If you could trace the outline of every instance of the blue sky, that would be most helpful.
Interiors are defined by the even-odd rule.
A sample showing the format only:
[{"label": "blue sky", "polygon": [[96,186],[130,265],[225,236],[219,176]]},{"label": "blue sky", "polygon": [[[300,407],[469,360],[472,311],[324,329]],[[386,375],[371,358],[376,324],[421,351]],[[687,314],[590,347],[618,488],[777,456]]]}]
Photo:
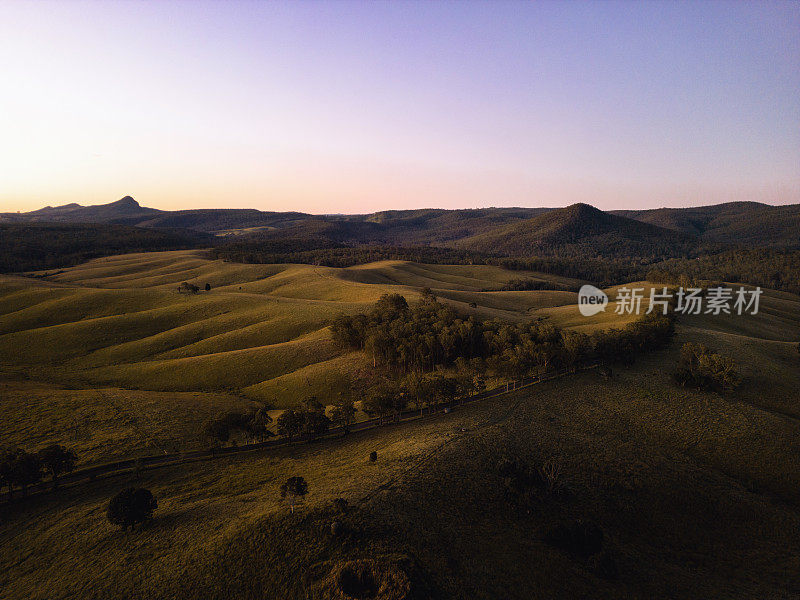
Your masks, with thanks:
[{"label": "blue sky", "polygon": [[25,210],[69,202],[106,203],[129,193],[143,204],[160,208],[236,207],[317,212],[367,212],[389,208],[509,206],[561,206],[582,200],[604,209],[699,205],[742,199],[778,203],[800,202],[800,3],[718,2],[65,2],[6,2],[0,6],[0,187],[0,210]]}]

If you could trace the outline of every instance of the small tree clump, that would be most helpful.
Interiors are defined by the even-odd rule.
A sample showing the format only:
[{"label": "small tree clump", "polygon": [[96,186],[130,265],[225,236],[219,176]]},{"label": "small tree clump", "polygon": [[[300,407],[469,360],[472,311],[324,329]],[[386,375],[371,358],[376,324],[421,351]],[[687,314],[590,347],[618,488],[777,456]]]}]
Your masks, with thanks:
[{"label": "small tree clump", "polygon": [[152,518],[153,513],[157,507],[157,500],[148,489],[129,487],[121,491],[110,500],[107,511],[107,519],[113,524],[121,527],[123,531]]}]

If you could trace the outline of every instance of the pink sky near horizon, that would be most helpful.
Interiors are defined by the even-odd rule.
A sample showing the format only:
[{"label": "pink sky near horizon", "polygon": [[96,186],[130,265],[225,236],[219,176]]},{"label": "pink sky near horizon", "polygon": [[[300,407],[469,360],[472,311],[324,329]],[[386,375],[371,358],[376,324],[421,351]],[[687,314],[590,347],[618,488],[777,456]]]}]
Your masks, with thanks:
[{"label": "pink sky near horizon", "polygon": [[426,207],[561,206],[583,201],[606,210],[707,205],[730,201],[754,201],[776,204],[800,203],[800,3],[765,2],[643,3],[615,2],[392,2],[8,2],[0,10],[0,212],[27,211],[66,203],[105,204],[130,194],[142,205],[166,210],[217,207],[324,213],[358,213]]}]

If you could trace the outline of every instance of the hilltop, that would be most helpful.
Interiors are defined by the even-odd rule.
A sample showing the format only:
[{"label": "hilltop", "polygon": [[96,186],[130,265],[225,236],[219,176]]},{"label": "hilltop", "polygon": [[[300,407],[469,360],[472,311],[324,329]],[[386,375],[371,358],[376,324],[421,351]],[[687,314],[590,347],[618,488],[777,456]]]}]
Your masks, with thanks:
[{"label": "hilltop", "polygon": [[529,256],[541,254],[568,254],[582,252],[589,256],[679,256],[695,245],[696,241],[689,235],[601,211],[587,204],[576,204],[562,209],[556,209],[528,220],[495,229],[488,232],[459,241],[457,246],[478,251],[499,253],[512,256]]},{"label": "hilltop", "polygon": [[143,207],[130,196],[125,196],[119,200],[108,204],[91,206],[82,206],[76,203],[55,207],[48,207],[25,213],[0,213],[0,222],[29,222],[72,223],[110,223],[122,219],[132,219],[137,221],[163,213],[159,210]]}]

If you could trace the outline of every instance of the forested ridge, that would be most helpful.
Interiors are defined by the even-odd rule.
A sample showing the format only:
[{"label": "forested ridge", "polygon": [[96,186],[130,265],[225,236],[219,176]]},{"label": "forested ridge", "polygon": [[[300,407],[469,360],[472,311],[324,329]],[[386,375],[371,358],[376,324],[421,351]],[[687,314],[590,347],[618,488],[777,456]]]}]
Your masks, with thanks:
[{"label": "forested ridge", "polygon": [[47,223],[0,223],[0,272],[19,272],[71,266],[94,258],[122,253],[185,249],[206,246],[210,243],[208,236],[195,232],[183,230],[161,230],[115,225]]}]

